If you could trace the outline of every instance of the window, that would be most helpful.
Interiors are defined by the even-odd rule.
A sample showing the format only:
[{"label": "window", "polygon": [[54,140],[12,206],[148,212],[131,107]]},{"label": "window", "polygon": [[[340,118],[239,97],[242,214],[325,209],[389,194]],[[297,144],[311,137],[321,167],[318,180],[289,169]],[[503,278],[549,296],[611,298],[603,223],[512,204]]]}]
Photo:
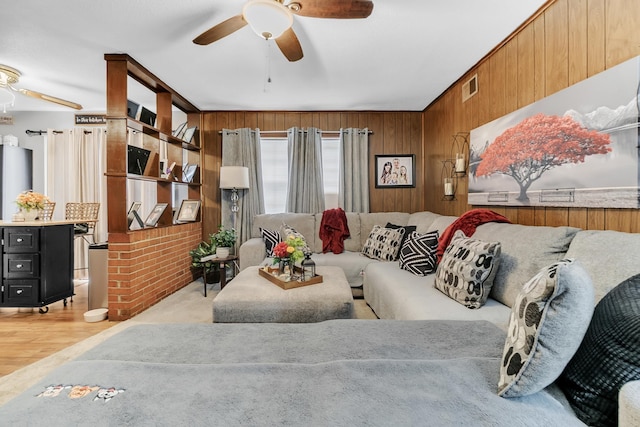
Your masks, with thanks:
[{"label": "window", "polygon": [[[287,156],[287,138],[261,137],[261,156],[264,192],[265,213],[278,213],[285,212],[288,177]],[[339,137],[322,137],[323,177],[326,209],[338,208],[339,173],[340,147]]]}]

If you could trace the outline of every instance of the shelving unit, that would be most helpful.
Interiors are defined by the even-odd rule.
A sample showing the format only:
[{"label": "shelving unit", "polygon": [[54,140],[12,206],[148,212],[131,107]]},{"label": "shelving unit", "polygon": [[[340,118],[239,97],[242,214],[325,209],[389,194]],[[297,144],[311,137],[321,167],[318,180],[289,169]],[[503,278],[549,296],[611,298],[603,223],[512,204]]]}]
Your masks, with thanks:
[{"label": "shelving unit", "polygon": [[[106,54],[107,70],[107,174],[108,196],[108,233],[129,233],[127,218],[128,205],[133,201],[127,199],[127,184],[133,181],[155,182],[157,190],[157,203],[167,203],[169,207],[164,212],[158,222],[158,227],[173,226],[172,210],[180,207],[173,205],[175,186],[187,186],[186,198],[201,200],[200,146],[201,114],[196,107],[164,83],[152,73],[126,54]],[[156,122],[154,127],[127,116],[128,82],[129,76],[156,94]],[[142,134],[142,148],[151,151],[147,166],[142,175],[127,173],[127,155],[128,135],[132,132]],[[197,126],[198,130],[190,144],[172,135],[172,109],[174,105],[186,114],[188,126]],[[161,151],[166,147],[167,164],[176,163],[172,175],[167,178],[162,178],[159,164]],[[198,168],[191,182],[182,182],[182,167],[184,163],[197,164]]]},{"label": "shelving unit", "polygon": [[[175,162],[175,175],[181,178],[183,162],[202,165],[201,146],[205,145],[201,113],[195,106],[126,54],[106,54],[107,134],[107,165],[106,169],[108,226],[108,316],[110,320],[125,320],[143,311],[165,297],[193,281],[189,251],[202,241],[202,209],[195,222],[174,224],[172,210],[177,209],[183,199],[202,200],[202,171],[196,171],[192,183],[161,177],[159,164],[161,153],[170,162]],[[156,203],[168,204],[155,226],[130,230],[127,215],[129,207],[133,201],[126,196],[138,197],[138,193],[152,196]],[[156,118],[154,126],[127,116],[128,99],[150,104],[154,93]],[[128,173],[128,143],[151,151],[148,165],[141,175]],[[197,126],[199,130],[190,144],[172,135],[174,106],[179,111],[179,119],[190,127]],[[153,210],[152,201],[144,199],[142,214]],[[131,99],[138,95],[137,90],[143,91],[144,100]],[[147,110],[154,110],[152,105],[146,105]]]}]

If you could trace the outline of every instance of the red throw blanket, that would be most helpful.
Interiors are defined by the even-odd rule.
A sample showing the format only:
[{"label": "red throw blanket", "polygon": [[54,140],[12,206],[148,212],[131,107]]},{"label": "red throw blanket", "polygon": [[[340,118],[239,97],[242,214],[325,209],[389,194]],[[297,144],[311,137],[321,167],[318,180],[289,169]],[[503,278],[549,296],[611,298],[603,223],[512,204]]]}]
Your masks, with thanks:
[{"label": "red throw blanket", "polygon": [[489,222],[496,222],[511,223],[511,221],[505,217],[493,211],[486,209],[473,209],[463,214],[445,229],[439,239],[437,251],[437,258],[439,263],[456,230],[462,230],[467,237],[471,236],[479,225]]},{"label": "red throw blanket", "polygon": [[330,251],[336,254],[341,254],[344,250],[344,239],[350,237],[350,232],[348,228],[346,216],[344,210],[340,208],[324,210],[320,226],[319,235],[323,243],[323,253],[326,253]]}]

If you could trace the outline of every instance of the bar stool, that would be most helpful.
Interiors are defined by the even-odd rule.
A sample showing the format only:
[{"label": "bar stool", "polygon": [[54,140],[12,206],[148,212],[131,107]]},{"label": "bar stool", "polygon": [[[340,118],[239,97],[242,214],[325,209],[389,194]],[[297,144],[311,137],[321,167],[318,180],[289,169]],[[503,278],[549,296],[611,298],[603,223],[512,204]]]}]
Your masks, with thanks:
[{"label": "bar stool", "polygon": [[45,202],[42,211],[39,215],[40,219],[46,221],[50,221],[52,218],[53,214],[56,204],[55,202]]}]

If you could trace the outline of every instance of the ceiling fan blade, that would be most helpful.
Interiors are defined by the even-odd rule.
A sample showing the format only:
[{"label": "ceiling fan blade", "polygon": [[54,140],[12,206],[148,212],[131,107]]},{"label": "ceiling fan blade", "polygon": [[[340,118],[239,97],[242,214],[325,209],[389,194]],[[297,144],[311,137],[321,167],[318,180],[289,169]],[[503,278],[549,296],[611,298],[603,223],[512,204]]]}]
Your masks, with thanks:
[{"label": "ceiling fan blade", "polygon": [[82,105],[69,101],[59,98],[44,94],[34,91],[26,89],[18,88],[20,89],[13,89],[22,94],[47,101],[61,105],[78,110],[80,110],[83,108]]},{"label": "ceiling fan blade", "polygon": [[287,59],[291,62],[300,60],[303,56],[302,48],[293,28],[289,28],[279,37],[275,40],[278,46]]},{"label": "ceiling fan blade", "polygon": [[204,32],[194,39],[193,42],[200,45],[207,45],[216,41],[246,26],[247,24],[242,15],[237,15],[220,23]]},{"label": "ceiling fan blade", "polygon": [[[293,13],[301,16],[321,18],[350,19],[366,18],[370,15],[373,9],[373,2],[368,0],[293,0],[287,4]],[[298,6],[300,10],[296,10]]]}]

